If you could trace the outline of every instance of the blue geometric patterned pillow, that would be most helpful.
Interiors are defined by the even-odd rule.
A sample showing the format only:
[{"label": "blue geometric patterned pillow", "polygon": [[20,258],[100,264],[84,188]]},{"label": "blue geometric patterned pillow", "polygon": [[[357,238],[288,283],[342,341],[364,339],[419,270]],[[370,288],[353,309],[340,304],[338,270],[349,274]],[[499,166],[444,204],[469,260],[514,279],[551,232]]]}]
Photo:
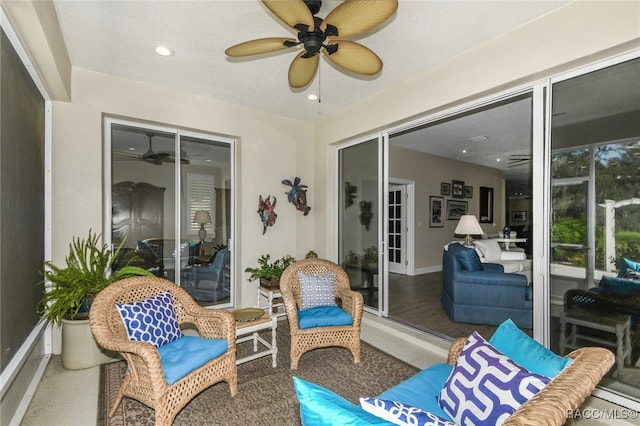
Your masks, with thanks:
[{"label": "blue geometric patterned pillow", "polygon": [[360,404],[363,409],[368,412],[392,423],[398,425],[405,426],[456,426],[455,424],[434,414],[409,405],[394,401],[372,398],[360,398]]},{"label": "blue geometric patterned pillow", "polygon": [[501,353],[482,338],[478,333],[474,332],[468,339],[453,370],[439,396],[439,403],[443,410],[458,424],[489,425],[501,425],[515,410],[545,387],[551,379],[530,372],[517,364]]},{"label": "blue geometric patterned pillow", "polygon": [[121,316],[127,332],[130,341],[135,341],[148,342],[158,347],[178,339],[183,336],[179,326],[171,295],[171,293],[167,291],[150,298],[143,300],[125,304],[115,304]]},{"label": "blue geometric patterned pillow", "polygon": [[301,299],[302,305],[300,309],[307,309],[322,306],[335,306],[335,274],[332,272],[321,274],[310,275],[302,272],[298,272],[298,276],[301,289]]}]

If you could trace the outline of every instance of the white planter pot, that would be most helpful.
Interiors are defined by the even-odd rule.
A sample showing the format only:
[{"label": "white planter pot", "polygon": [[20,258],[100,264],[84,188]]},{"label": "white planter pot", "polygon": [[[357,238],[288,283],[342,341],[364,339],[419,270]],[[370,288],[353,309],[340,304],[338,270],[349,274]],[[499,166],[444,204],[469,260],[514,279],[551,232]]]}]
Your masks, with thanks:
[{"label": "white planter pot", "polygon": [[119,355],[114,352],[104,350],[98,346],[91,332],[89,324],[89,320],[70,320],[62,319],[62,366],[66,369],[72,370],[90,368],[108,362],[114,361]]}]

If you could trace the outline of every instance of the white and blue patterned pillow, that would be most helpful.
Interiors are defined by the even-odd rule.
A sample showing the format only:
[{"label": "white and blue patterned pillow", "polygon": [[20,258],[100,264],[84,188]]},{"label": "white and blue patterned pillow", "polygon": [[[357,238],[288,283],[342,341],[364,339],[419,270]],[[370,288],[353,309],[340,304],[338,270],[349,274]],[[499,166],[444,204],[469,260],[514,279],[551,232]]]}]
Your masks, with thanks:
[{"label": "white and blue patterned pillow", "polygon": [[298,276],[301,289],[301,309],[307,309],[324,306],[335,306],[335,273],[331,272],[320,274],[311,275],[302,272],[298,272]]},{"label": "white and blue patterned pillow", "polygon": [[135,341],[148,342],[158,347],[178,339],[183,336],[177,318],[170,291],[167,291],[150,298],[143,300],[125,304],[115,304],[121,316],[127,332],[130,341]]},{"label": "white and blue patterned pillow", "polygon": [[360,398],[360,405],[366,411],[394,424],[404,426],[456,426],[455,424],[434,414],[413,406],[394,401],[375,398]]},{"label": "white and blue patterned pillow", "polygon": [[468,339],[460,355],[456,364],[439,396],[439,403],[442,408],[458,425],[501,425],[515,410],[545,387],[551,379],[530,372],[501,353],[482,338],[478,333],[474,332]]}]

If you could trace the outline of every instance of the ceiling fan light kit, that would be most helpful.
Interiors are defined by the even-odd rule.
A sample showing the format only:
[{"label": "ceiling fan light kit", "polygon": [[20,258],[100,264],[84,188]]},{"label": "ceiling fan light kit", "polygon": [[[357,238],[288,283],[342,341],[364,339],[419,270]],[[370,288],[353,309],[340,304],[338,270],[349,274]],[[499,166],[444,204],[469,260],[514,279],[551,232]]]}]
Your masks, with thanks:
[{"label": "ceiling fan light kit", "polygon": [[369,76],[379,73],[383,66],[381,59],[371,50],[356,42],[347,40],[343,38],[357,35],[372,29],[389,19],[396,11],[398,6],[398,0],[346,0],[335,8],[323,19],[314,15],[319,12],[322,2],[318,0],[262,0],[266,7],[278,18],[297,32],[297,39],[287,38],[265,38],[244,42],[226,49],[225,53],[231,57],[240,57],[273,52],[301,45],[304,50],[295,57],[289,68],[288,77],[290,87],[297,89],[307,86],[317,72],[320,52],[328,60],[340,68],[353,73]]}]

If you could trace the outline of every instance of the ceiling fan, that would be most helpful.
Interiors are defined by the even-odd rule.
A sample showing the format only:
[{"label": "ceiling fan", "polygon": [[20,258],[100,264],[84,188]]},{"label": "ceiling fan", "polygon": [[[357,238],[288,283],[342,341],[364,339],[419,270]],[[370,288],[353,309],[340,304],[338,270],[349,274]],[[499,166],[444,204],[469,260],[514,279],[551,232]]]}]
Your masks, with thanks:
[{"label": "ceiling fan", "polygon": [[[152,140],[155,134],[151,132],[146,132],[145,134],[148,138],[148,150],[144,153],[140,155],[132,155],[128,153],[117,152],[122,159],[130,159],[143,161],[155,165],[161,165],[164,163],[175,163],[175,159],[174,155],[168,152],[154,152],[152,145]],[[181,164],[189,164],[189,160],[187,158],[187,153],[183,150],[181,150]]]},{"label": "ceiling fan", "polygon": [[226,49],[225,53],[231,57],[240,57],[273,52],[301,45],[305,48],[291,63],[288,73],[289,85],[294,88],[302,88],[309,84],[316,72],[319,64],[319,55],[321,51],[328,60],[339,67],[351,72],[364,75],[374,75],[381,71],[383,65],[381,60],[373,51],[358,43],[343,39],[372,29],[386,20],[396,12],[398,5],[398,0],[346,0],[335,8],[323,19],[314,15],[319,12],[322,0],[262,0],[266,7],[283,22],[297,31],[297,38],[262,38],[241,43]]}]

